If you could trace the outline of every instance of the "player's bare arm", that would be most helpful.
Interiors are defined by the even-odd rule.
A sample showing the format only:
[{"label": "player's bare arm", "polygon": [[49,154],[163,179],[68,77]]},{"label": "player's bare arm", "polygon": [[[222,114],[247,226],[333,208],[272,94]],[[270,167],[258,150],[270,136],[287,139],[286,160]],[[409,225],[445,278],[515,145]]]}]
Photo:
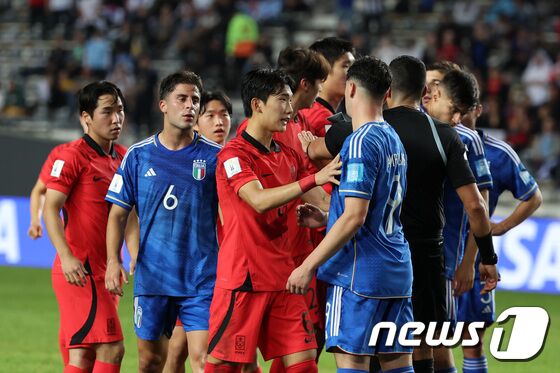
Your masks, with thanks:
[{"label": "player's bare arm", "polygon": [[353,237],[364,223],[366,218],[370,201],[366,199],[351,197],[346,197],[344,213],[338,219],[318,246],[299,267],[294,270],[290,276],[286,285],[286,289],[293,293],[300,294],[305,294],[314,273],[318,267],[330,258],[347,242]]},{"label": "player's bare arm", "polygon": [[43,207],[44,201],[44,197],[47,189],[45,184],[39,177],[31,192],[30,197],[30,225],[28,229],[28,236],[33,239],[39,238],[43,236],[41,221],[41,212]]},{"label": "player's bare arm", "polygon": [[500,236],[504,234],[521,223],[534,213],[538,209],[542,203],[542,195],[539,188],[530,199],[526,201],[522,201],[518,204],[513,212],[507,217],[499,223],[492,223],[492,233],[496,236]]},{"label": "player's bare arm", "polygon": [[[491,226],[489,218],[487,206],[475,183],[471,183],[457,188],[456,191],[464,206],[468,216],[471,231],[475,237],[487,237],[491,232]],[[481,291],[485,293],[492,290],[497,286],[498,278],[498,273],[496,264],[481,264],[480,268],[481,280],[486,281],[485,288]]]},{"label": "player's bare arm", "polygon": [[301,143],[303,151],[307,154],[309,158],[313,161],[329,160],[332,159],[332,154],[328,150],[326,146],[324,137],[318,137],[314,136],[311,132],[307,131],[303,131],[298,134],[298,138]]},{"label": "player's bare arm", "polygon": [[129,215],[128,218],[125,230],[125,240],[127,249],[129,253],[131,259],[129,265],[129,274],[132,275],[134,274],[139,248],[140,233],[138,217],[135,209],[133,209]]},{"label": "player's bare arm", "polygon": [[115,204],[113,204],[109,213],[107,228],[107,267],[105,277],[105,283],[106,289],[112,293],[122,296],[124,294],[121,283],[121,279],[126,283],[128,283],[128,278],[126,272],[123,267],[119,256],[125,234],[125,228],[129,217],[130,211],[127,210]]},{"label": "player's bare arm", "polygon": [[[306,190],[302,189],[302,180],[279,187],[271,188],[263,188],[262,184],[257,179],[242,186],[239,190],[238,195],[242,199],[258,212],[263,213],[271,209],[281,206],[302,195]],[[340,168],[342,164],[337,157],[324,168],[315,174],[307,177],[314,177],[314,181],[310,181],[315,186],[325,185],[328,182],[338,183],[335,177],[341,173]]]},{"label": "player's bare arm", "polygon": [[63,223],[60,217],[60,212],[67,198],[64,193],[51,189],[47,189],[44,210],[44,219],[49,237],[60,258],[62,270],[66,279],[70,284],[83,287],[87,281],[86,275],[88,274],[82,263],[72,253],[64,235]]}]

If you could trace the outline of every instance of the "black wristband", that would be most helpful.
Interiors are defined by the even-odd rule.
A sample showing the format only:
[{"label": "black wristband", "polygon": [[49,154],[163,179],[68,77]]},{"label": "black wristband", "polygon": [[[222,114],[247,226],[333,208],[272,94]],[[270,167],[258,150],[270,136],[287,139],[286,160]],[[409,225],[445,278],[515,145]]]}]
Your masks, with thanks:
[{"label": "black wristband", "polygon": [[488,265],[497,264],[498,259],[496,254],[494,250],[492,238],[492,234],[491,232],[486,235],[481,237],[474,237],[479,250],[481,261],[483,264]]}]

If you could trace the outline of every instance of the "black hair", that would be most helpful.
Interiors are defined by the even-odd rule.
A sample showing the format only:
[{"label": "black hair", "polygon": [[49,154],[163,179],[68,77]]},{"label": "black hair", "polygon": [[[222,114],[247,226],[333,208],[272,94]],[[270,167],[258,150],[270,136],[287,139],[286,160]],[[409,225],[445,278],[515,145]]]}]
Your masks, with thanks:
[{"label": "black hair", "polygon": [[454,110],[459,112],[462,116],[470,110],[474,108],[478,103],[478,86],[476,80],[472,74],[461,70],[452,70],[446,74],[440,84],[448,95],[455,107]]},{"label": "black hair", "polygon": [[120,89],[113,83],[106,81],[99,81],[88,84],[77,92],[77,95],[79,107],[79,114],[85,111],[93,118],[94,111],[97,107],[99,98],[104,95],[110,95],[114,98],[114,102],[117,102],[118,98],[120,98],[124,109],[125,105],[125,99]]},{"label": "black hair", "polygon": [[319,53],[310,49],[287,47],[281,51],[278,58],[278,67],[291,77],[295,85],[290,87],[295,94],[301,80],[304,79],[313,84],[317,80],[325,80],[329,74],[330,66],[327,60]]},{"label": "black hair", "polygon": [[459,70],[461,69],[459,65],[450,61],[444,60],[440,60],[442,61],[437,61],[426,66],[426,71],[437,71],[444,75],[454,70]]},{"label": "black hair", "polygon": [[206,107],[210,101],[216,100],[221,102],[224,106],[230,115],[233,113],[231,100],[229,98],[224,92],[220,91],[206,91],[202,93],[200,104],[200,115],[204,114]]},{"label": "black hair", "polygon": [[177,85],[182,84],[190,84],[196,86],[201,93],[202,91],[202,81],[200,77],[195,73],[190,71],[181,71],[169,75],[162,80],[160,84],[159,91],[159,99],[164,100],[170,93],[174,91]]},{"label": "black hair", "polygon": [[315,41],[309,48],[323,55],[332,67],[339,58],[346,53],[349,52],[355,55],[355,50],[351,42],[337,37],[328,37]]},{"label": "black hair", "polygon": [[403,55],[396,58],[390,62],[389,66],[392,77],[391,87],[394,93],[419,100],[426,83],[426,69],[424,63],[418,59],[411,56]]},{"label": "black hair", "polygon": [[250,71],[243,77],[241,85],[241,95],[245,116],[249,119],[253,114],[251,106],[251,102],[253,98],[257,98],[266,103],[269,96],[278,94],[284,89],[287,84],[290,88],[294,84],[291,78],[282,71],[278,69],[263,68]]},{"label": "black hair", "polygon": [[373,99],[382,100],[390,87],[392,79],[388,66],[384,62],[377,58],[369,56],[365,56],[357,59],[347,72],[347,79],[355,81],[360,86],[365,89]]}]

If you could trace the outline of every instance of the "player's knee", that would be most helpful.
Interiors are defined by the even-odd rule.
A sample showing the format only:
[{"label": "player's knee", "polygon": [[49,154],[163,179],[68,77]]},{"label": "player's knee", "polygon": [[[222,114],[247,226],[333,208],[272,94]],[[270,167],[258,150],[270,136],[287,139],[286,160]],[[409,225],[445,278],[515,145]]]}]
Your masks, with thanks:
[{"label": "player's knee", "polygon": [[139,371],[147,373],[156,372],[160,372],[162,368],[164,363],[163,356],[150,352],[146,352],[139,355]]},{"label": "player's knee", "polygon": [[96,356],[95,352],[91,350],[87,349],[70,349],[69,352],[69,360],[68,364],[81,368],[81,369],[91,371],[93,368],[95,362]]},{"label": "player's knee", "polygon": [[124,343],[122,341],[118,342],[105,344],[100,344],[96,349],[96,359],[105,362],[117,365],[120,365],[124,356],[125,350]]},{"label": "player's knee", "polygon": [[198,350],[200,351],[190,351],[191,366],[196,367],[199,369],[203,369],[205,364],[207,360],[207,355],[206,351],[202,350]]}]

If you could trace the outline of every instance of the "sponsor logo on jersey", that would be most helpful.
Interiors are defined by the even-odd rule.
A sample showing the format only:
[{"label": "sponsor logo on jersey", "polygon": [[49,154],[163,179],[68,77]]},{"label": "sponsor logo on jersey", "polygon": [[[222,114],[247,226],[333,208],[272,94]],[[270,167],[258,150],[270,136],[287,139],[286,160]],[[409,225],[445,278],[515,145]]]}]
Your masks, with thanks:
[{"label": "sponsor logo on jersey", "polygon": [[147,172],[144,175],[144,177],[151,177],[156,176],[156,173],[154,169],[153,168],[149,168]]}]

